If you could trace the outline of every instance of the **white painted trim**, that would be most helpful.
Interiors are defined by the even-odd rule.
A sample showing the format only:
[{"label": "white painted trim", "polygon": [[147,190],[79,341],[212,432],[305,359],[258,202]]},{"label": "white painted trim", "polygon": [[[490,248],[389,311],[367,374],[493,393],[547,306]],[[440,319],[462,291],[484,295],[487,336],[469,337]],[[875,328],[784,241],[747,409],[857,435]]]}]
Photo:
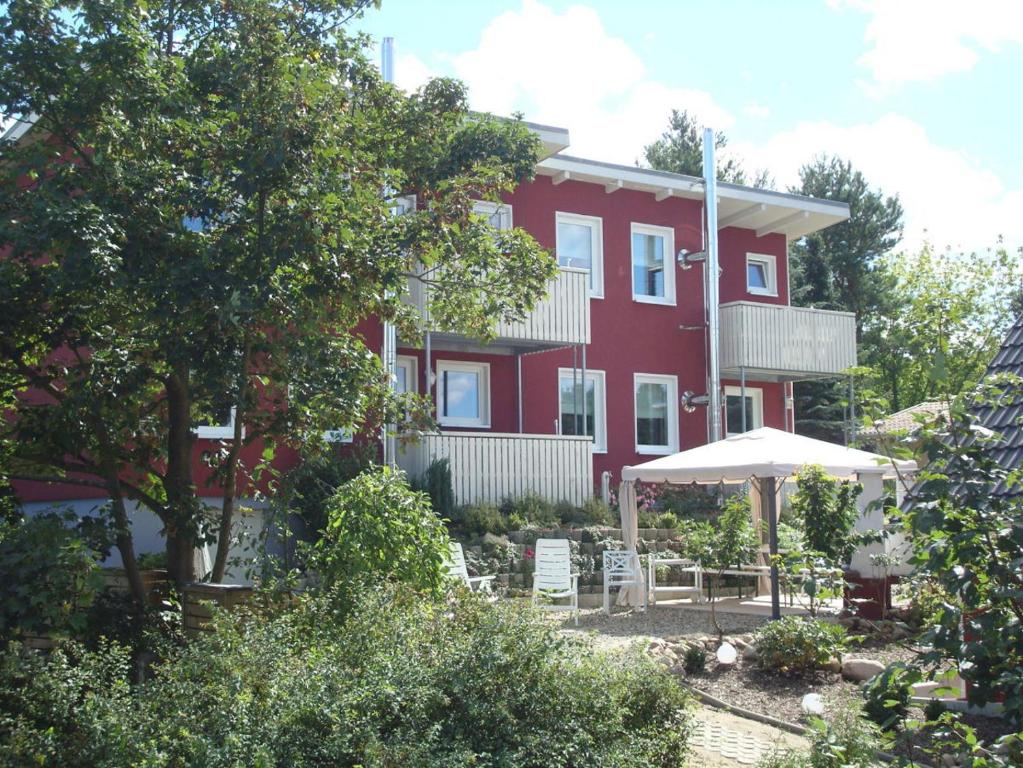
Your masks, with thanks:
[{"label": "white painted trim", "polygon": [[[595,433],[592,445],[592,452],[596,454],[606,454],[608,445],[606,405],[606,376],[604,370],[586,369],[586,379],[594,381],[595,396],[594,401]],[[573,374],[573,368],[558,368],[557,384],[558,421],[560,425],[561,411],[561,378],[571,378]]]},{"label": "white painted trim", "polygon": [[[592,286],[589,292],[591,298],[604,298],[603,228],[603,219],[599,217],[569,212],[556,211],[556,244],[555,251],[557,255],[560,249],[559,240],[559,226],[562,222],[591,227],[591,262]],[[563,266],[559,264],[563,268],[573,268]]]},{"label": "white painted trim", "polygon": [[416,357],[407,355],[396,355],[396,367],[404,366],[408,369],[406,373],[407,392],[418,393],[418,360]]},{"label": "white painted trim", "polygon": [[[753,412],[753,423],[747,425],[747,430],[757,429],[764,426],[763,407],[763,388],[751,386],[747,383],[746,388],[746,396],[752,400]],[[725,401],[725,419],[726,435],[731,436],[736,435],[741,433],[737,431],[732,431],[728,428],[727,419],[727,399],[729,396],[738,397],[742,397],[742,387],[738,386],[728,385],[724,387]]]},{"label": "white painted trim", "polygon": [[[746,292],[751,295],[778,297],[777,265],[777,256],[770,254],[747,252],[746,257]],[[767,284],[767,289],[749,286],[748,268],[750,263],[763,265]]]},{"label": "white painted trim", "polygon": [[479,215],[483,216],[489,220],[495,215],[499,216],[500,224],[496,229],[503,230],[507,230],[513,228],[513,209],[510,204],[479,200],[473,200],[473,212]]},{"label": "white painted trim", "polygon": [[[650,455],[669,455],[679,450],[679,420],[678,379],[676,375],[634,373],[633,414],[635,452],[639,454]],[[668,445],[664,446],[640,445],[638,438],[638,414],[637,399],[639,386],[644,383],[661,384],[667,385],[668,427]]]},{"label": "white painted trim", "polygon": [[234,432],[236,412],[236,407],[232,406],[230,412],[230,418],[227,424],[215,425],[195,425],[195,431],[196,437],[200,439],[211,439],[215,440],[232,439],[234,436]]},{"label": "white painted trim", "polygon": [[[673,306],[676,306],[674,228],[631,222],[630,231],[629,266],[632,289],[632,298],[633,302]],[[663,256],[664,262],[664,297],[654,297],[636,293],[634,264],[633,239],[635,234],[651,235],[663,237],[664,241]]]},{"label": "white painted trim", "polygon": [[[437,423],[443,426],[489,428],[491,421],[490,394],[490,364],[486,362],[478,362],[445,360],[437,359],[436,364],[436,402]],[[480,416],[476,418],[444,417],[443,412],[443,374],[448,371],[477,373],[479,378],[479,390],[477,394]]]}]

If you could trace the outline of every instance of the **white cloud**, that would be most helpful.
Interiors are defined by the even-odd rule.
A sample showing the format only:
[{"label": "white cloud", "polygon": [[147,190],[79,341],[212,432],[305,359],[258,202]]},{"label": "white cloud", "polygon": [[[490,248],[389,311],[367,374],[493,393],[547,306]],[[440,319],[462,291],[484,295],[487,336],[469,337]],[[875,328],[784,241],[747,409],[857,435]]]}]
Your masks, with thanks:
[{"label": "white cloud", "polygon": [[624,40],[608,34],[595,10],[577,4],[559,13],[535,0],[525,0],[520,10],[501,13],[483,30],[478,48],[450,59],[454,74],[468,84],[473,107],[503,115],[521,109],[529,120],[569,128],[573,154],[632,164],[640,156],[643,146],[657,138],[666,127],[671,109],[684,109],[718,129],[730,127],[735,119],[703,90],[672,88],[649,77],[643,62]]},{"label": "white cloud", "polygon": [[746,103],[742,108],[742,114],[753,119],[764,119],[770,117],[771,111],[768,106],[755,102]]},{"label": "white cloud", "polygon": [[433,71],[414,54],[403,54],[398,52],[395,57],[395,82],[401,88],[410,92],[415,90],[432,78],[438,75]]},{"label": "white cloud", "polygon": [[1023,44],[1023,3],[1016,0],[850,0],[829,0],[829,5],[837,9],[848,7],[871,15],[864,36],[870,47],[857,62],[870,71],[874,82],[867,88],[876,94],[907,82],[931,82],[943,75],[973,69],[983,52],[997,52],[1005,44]]},{"label": "white cloud", "polygon": [[818,154],[832,154],[849,160],[873,185],[889,195],[898,193],[905,212],[904,248],[916,248],[927,238],[937,246],[969,251],[992,246],[1000,234],[1012,248],[1023,245],[1023,221],[1018,214],[1023,208],[1023,190],[1006,188],[996,172],[982,166],[963,152],[934,143],[921,125],[902,115],[888,114],[873,122],[847,126],[826,122],[803,122],[759,145],[737,141],[730,144],[737,155],[746,158],[748,166],[769,168],[782,189],[798,182],[798,169]]}]

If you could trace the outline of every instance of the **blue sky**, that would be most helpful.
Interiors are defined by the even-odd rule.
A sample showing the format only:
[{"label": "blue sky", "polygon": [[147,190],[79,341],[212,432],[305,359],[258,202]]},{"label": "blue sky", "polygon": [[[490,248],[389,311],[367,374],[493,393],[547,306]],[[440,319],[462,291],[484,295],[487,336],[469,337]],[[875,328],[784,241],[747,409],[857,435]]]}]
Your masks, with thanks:
[{"label": "blue sky", "polygon": [[668,1],[452,0],[383,0],[382,10],[369,12],[357,26],[375,38],[396,37],[398,84],[411,89],[433,75],[457,76],[469,84],[472,106],[502,114],[521,109],[527,119],[569,128],[572,154],[630,164],[664,128],[671,108],[686,108],[729,137],[731,150],[752,168],[767,167],[782,187],[795,182],[799,166],[821,151],[847,157],[887,194],[899,193],[906,211],[906,247],[916,248],[926,237],[939,247],[968,250],[990,247],[1001,234],[1012,248],[1023,245],[1023,144],[1019,137],[1023,114],[1023,2],[1012,0],[781,0]]}]

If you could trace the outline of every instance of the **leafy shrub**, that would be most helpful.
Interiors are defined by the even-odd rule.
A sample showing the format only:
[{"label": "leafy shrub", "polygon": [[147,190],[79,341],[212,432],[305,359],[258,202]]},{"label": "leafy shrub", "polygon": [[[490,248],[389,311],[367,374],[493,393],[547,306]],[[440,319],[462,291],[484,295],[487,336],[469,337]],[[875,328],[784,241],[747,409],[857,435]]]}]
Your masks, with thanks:
[{"label": "leafy shrub", "polygon": [[656,506],[664,513],[672,513],[679,519],[700,519],[707,520],[717,514],[719,508],[716,489],[712,490],[698,485],[679,486],[667,484],[660,488]]},{"label": "leafy shrub", "polygon": [[542,526],[557,526],[559,522],[559,517],[553,504],[535,492],[529,492],[519,497],[507,497],[501,502],[500,511],[509,518],[513,516],[529,524],[534,524]]},{"label": "leafy shrub", "polygon": [[102,526],[92,525],[82,528],[82,522],[71,512],[50,512],[0,524],[0,641],[19,633],[40,634],[81,631],[87,623],[86,610],[103,587],[103,578],[98,565],[109,547]]},{"label": "leafy shrub", "polygon": [[810,768],[874,768],[880,763],[876,753],[882,746],[882,739],[875,725],[863,717],[857,708],[847,707],[837,711],[826,721],[815,719],[811,721],[810,740]]},{"label": "leafy shrub", "polygon": [[655,527],[661,529],[676,529],[679,524],[679,518],[672,512],[664,512],[655,519]]},{"label": "leafy shrub", "polygon": [[417,490],[425,491],[428,495],[433,509],[435,513],[446,519],[453,520],[456,509],[454,498],[453,486],[450,463],[446,457],[441,459],[433,459],[422,476],[414,486]]},{"label": "leafy shrub", "polygon": [[871,720],[885,730],[896,730],[905,721],[912,694],[912,685],[920,681],[921,675],[918,670],[912,669],[901,663],[895,663],[887,667],[885,671],[864,683],[862,690],[864,698],[864,712]]},{"label": "leafy shrub", "polygon": [[697,645],[688,645],[683,656],[683,667],[688,674],[698,674],[704,672],[706,665],[706,655],[704,649]]},{"label": "leafy shrub", "polygon": [[923,711],[925,720],[929,722],[936,722],[945,714],[948,709],[946,704],[939,699],[931,699],[925,706]]},{"label": "leafy shrub", "polygon": [[839,656],[846,644],[846,632],[842,626],[815,619],[796,616],[786,616],[779,620],[769,622],[758,629],[754,636],[757,665],[764,669],[779,671],[785,673],[802,674],[823,667],[831,658]]},{"label": "leafy shrub", "polygon": [[855,547],[854,526],[859,514],[856,501],[862,490],[862,485],[848,481],[840,481],[830,476],[818,465],[806,465],[800,471],[797,478],[797,491],[791,498],[792,512],[802,523],[805,544],[808,549],[838,563],[848,563]]},{"label": "leafy shrub", "polygon": [[278,500],[288,513],[295,515],[305,524],[304,539],[315,541],[326,527],[327,519],[326,503],[343,484],[356,477],[371,466],[372,454],[365,448],[357,448],[340,454],[336,449],[317,455],[304,458],[302,462],[283,476]]},{"label": "leafy shrub", "polygon": [[313,550],[311,565],[326,585],[334,587],[334,594],[345,607],[353,602],[353,595],[373,583],[385,580],[402,582],[427,591],[436,591],[442,586],[449,539],[443,522],[433,511],[425,494],[410,489],[402,472],[383,467],[366,471],[341,486],[326,504],[328,519],[323,536]]},{"label": "leafy shrub", "polygon": [[466,594],[438,604],[402,590],[388,588],[364,593],[346,621],[339,623],[331,596],[303,598],[293,610],[262,620],[220,616],[214,633],[188,645],[144,686],[128,686],[128,658],[117,646],[91,653],[72,646],[46,657],[10,651],[0,659],[0,710],[5,758],[10,765],[113,766],[134,765],[271,766],[355,765],[436,768],[451,766],[598,766],[676,768],[684,763],[689,730],[688,697],[672,675],[641,654],[597,655],[587,646],[569,641],[525,606],[506,603],[491,605]]},{"label": "leafy shrub", "polygon": [[508,519],[502,514],[498,508],[492,505],[482,504],[465,507],[461,514],[463,530],[467,533],[475,535],[490,533],[501,535],[511,530]]},{"label": "leafy shrub", "polygon": [[585,525],[596,526],[614,526],[619,522],[608,505],[604,503],[602,499],[592,497],[587,499],[579,509],[583,519],[580,522]]}]

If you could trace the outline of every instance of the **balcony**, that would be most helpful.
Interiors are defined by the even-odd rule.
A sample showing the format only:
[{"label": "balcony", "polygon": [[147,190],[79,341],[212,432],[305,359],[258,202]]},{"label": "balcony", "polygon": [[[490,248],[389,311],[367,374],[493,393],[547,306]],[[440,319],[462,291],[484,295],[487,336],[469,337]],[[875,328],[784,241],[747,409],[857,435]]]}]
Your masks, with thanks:
[{"label": "balcony", "polygon": [[580,506],[593,494],[593,474],[590,439],[586,437],[526,434],[437,432],[422,434],[417,443],[405,445],[399,452],[398,464],[410,476],[422,475],[432,460],[448,458],[450,464],[455,504],[498,503],[506,496],[519,497],[531,491],[551,500],[564,500]]},{"label": "balcony", "polygon": [[[587,271],[579,269],[561,268],[558,275],[549,283],[547,294],[522,321],[511,323],[502,321],[497,324],[495,340],[484,345],[478,340],[435,328],[431,329],[431,345],[439,350],[473,351],[485,346],[488,352],[510,354],[556,348],[590,343],[590,324],[589,279]],[[413,278],[406,301],[418,308],[424,329],[429,328],[428,301],[429,288]],[[412,346],[420,346],[421,340],[402,340]]]},{"label": "balcony", "polygon": [[723,377],[763,381],[794,381],[835,376],[856,365],[856,342],[855,315],[851,313],[740,301],[722,304],[720,308],[720,364]]}]

